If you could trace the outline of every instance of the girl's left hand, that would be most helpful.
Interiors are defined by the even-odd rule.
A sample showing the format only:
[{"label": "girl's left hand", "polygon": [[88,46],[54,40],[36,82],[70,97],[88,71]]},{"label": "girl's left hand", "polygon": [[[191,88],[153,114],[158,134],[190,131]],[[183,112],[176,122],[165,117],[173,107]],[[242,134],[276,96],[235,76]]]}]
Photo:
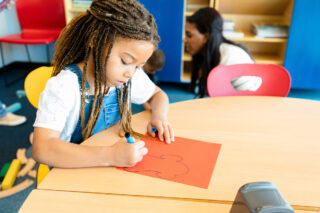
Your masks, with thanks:
[{"label": "girl's left hand", "polygon": [[156,135],[155,133],[151,131],[152,126],[153,127],[156,127],[158,135],[160,140],[163,141],[165,140],[167,144],[171,144],[169,143],[174,142],[174,133],[173,129],[171,125],[167,119],[152,118],[150,122],[148,123],[147,130],[150,136],[155,137]]}]

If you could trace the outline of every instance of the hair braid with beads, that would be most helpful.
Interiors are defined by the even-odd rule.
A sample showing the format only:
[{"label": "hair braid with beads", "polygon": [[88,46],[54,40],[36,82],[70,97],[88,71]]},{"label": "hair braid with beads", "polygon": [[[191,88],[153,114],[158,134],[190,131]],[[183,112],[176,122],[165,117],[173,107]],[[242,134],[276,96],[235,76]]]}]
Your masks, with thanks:
[{"label": "hair braid with beads", "polygon": [[[95,70],[94,77],[95,78],[94,85],[95,87],[93,105],[87,125],[85,125],[85,100],[86,90],[82,89],[81,96],[81,113],[80,111],[82,135],[84,140],[91,135],[97,121],[103,102],[104,97],[108,91],[106,87],[106,72],[105,68],[116,37],[119,36],[133,39],[151,41],[156,48],[160,39],[157,31],[157,27],[154,19],[150,13],[139,3],[134,0],[94,0],[91,5],[88,11],[77,16],[63,29],[56,43],[56,50],[53,59],[53,76],[57,75],[68,65],[84,61],[84,68],[82,78],[82,87],[85,88],[87,65],[89,56],[92,52]],[[131,80],[129,82],[121,86],[121,89],[117,88],[117,94],[120,113],[121,118],[120,122],[121,134],[128,132],[137,136],[141,136],[140,134],[133,131],[131,127],[131,103],[130,96]],[[102,58],[107,47],[108,51],[106,58]],[[91,42],[94,44],[91,48]]]}]

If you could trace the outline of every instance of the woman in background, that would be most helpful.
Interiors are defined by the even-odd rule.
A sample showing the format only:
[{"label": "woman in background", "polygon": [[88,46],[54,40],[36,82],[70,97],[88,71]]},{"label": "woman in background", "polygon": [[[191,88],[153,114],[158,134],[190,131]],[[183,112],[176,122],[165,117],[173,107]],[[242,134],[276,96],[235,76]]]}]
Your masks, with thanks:
[{"label": "woman in background", "polygon": [[186,51],[192,55],[192,76],[190,90],[198,95],[198,96],[203,97],[207,94],[207,78],[210,71],[215,67],[219,65],[226,65],[237,64],[254,63],[253,59],[249,52],[244,47],[225,38],[222,33],[223,29],[223,19],[219,13],[213,8],[208,7],[197,10],[192,16],[188,17],[185,27],[186,35],[184,42],[185,44]]}]

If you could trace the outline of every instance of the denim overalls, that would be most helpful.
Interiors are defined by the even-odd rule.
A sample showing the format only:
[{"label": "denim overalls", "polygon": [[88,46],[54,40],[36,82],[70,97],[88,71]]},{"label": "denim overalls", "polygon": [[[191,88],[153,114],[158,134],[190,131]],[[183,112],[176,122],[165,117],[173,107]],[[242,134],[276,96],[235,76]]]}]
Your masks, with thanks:
[{"label": "denim overalls", "polygon": [[[104,98],[102,107],[95,126],[93,130],[92,135],[93,135],[103,130],[108,128],[116,123],[120,120],[120,113],[117,99],[117,95],[116,90],[112,90],[111,92],[107,94]],[[80,144],[83,140],[81,132],[81,117],[79,117],[76,127],[71,137],[70,142]],[[94,96],[90,95],[89,97],[86,97],[85,106],[85,126],[89,120],[89,116],[91,112]],[[72,64],[65,67],[77,75],[80,89],[80,93],[82,90],[81,85],[82,76],[82,72],[76,64]],[[86,82],[86,88],[90,88],[88,82]]]}]

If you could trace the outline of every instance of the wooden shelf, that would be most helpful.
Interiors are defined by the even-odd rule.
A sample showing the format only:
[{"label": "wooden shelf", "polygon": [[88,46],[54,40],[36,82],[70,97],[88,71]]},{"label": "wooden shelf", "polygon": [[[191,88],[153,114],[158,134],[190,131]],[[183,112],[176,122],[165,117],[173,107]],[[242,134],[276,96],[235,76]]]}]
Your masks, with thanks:
[{"label": "wooden shelf", "polygon": [[185,16],[189,16],[194,15],[192,14],[196,11],[192,10],[193,11],[189,10],[185,12]]},{"label": "wooden shelf", "polygon": [[215,8],[221,13],[234,13],[243,14],[272,15],[282,15],[286,13],[288,8],[289,5],[290,7],[291,0],[253,0],[255,1],[249,0],[216,0]]},{"label": "wooden shelf", "polygon": [[287,38],[259,38],[255,37],[255,35],[251,32],[244,32],[244,37],[240,38],[226,37],[229,39],[233,41],[240,42],[258,42],[281,43],[285,43],[287,42]]},{"label": "wooden shelf", "polygon": [[189,54],[185,52],[183,55],[183,61],[191,61],[192,60],[192,56]]},{"label": "wooden shelf", "polygon": [[[254,58],[256,63],[269,64],[277,64],[282,65],[283,63],[283,59],[279,56],[275,54],[265,53],[253,53],[253,58]],[[192,59],[191,55],[187,53],[184,53],[183,56],[183,61],[186,62],[190,62]]]},{"label": "wooden shelf", "polygon": [[253,56],[255,60],[255,63],[264,64],[274,64],[283,65],[283,58],[280,57],[280,56],[272,54],[253,53]]},{"label": "wooden shelf", "polygon": [[72,13],[79,13],[86,12],[87,9],[81,8],[70,8],[68,11]]},{"label": "wooden shelf", "polygon": [[182,72],[181,79],[182,82],[186,83],[191,82],[191,73],[189,72]]}]

